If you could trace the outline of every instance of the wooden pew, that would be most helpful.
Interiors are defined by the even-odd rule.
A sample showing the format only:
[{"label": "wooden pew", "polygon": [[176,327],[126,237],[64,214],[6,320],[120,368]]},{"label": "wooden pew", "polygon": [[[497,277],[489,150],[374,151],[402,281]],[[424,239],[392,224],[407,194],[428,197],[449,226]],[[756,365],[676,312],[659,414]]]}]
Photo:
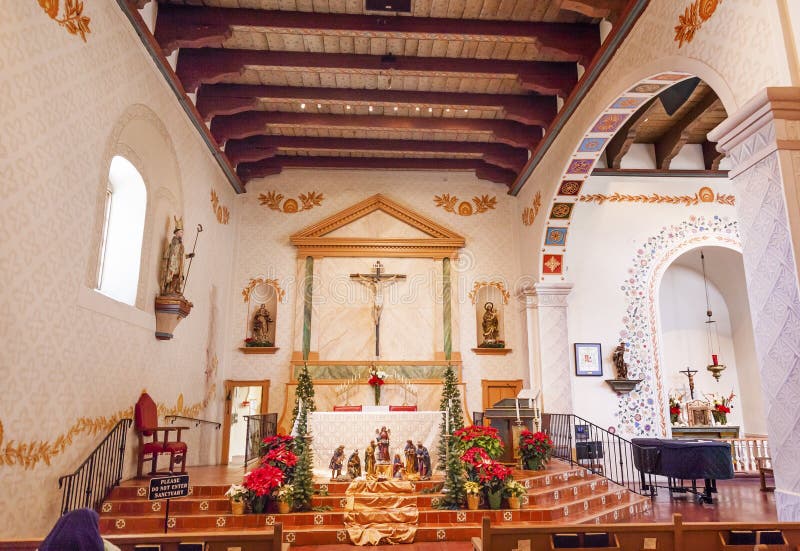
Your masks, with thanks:
[{"label": "wooden pew", "polygon": [[[134,551],[137,545],[147,545],[160,546],[160,551],[177,551],[180,543],[190,543],[201,542],[205,543],[204,551],[226,551],[230,548],[237,548],[241,551],[285,551],[290,548],[290,544],[282,542],[282,523],[277,523],[270,529],[265,527],[264,531],[240,531],[176,533],[162,534],[146,534],[104,535],[105,539],[117,546],[123,551]],[[6,540],[0,541],[0,550],[33,551],[41,544],[42,539],[28,539]]]},{"label": "wooden pew", "polygon": [[[532,551],[560,549],[554,545],[558,540],[581,544],[603,538],[603,534],[608,534],[608,544],[604,547],[568,547],[580,551],[617,550],[628,551],[642,551],[651,549],[659,551],[678,551],[691,550],[714,551],[751,551],[755,549],[774,551],[797,551],[800,547],[800,523],[761,522],[757,523],[732,522],[716,523],[683,523],[681,514],[673,514],[673,523],[653,523],[564,525],[492,526],[489,517],[483,518],[481,538],[472,538],[473,551],[513,551],[524,547],[527,541]],[[783,538],[783,544],[770,543],[776,539]],[[748,542],[736,545],[737,541]]]}]

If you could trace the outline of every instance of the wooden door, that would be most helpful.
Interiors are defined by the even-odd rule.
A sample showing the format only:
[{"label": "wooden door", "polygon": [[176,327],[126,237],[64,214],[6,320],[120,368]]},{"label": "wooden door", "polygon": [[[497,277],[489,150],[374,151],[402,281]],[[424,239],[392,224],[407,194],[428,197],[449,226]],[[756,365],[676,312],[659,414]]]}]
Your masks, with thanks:
[{"label": "wooden door", "polygon": [[482,380],[482,402],[484,411],[490,408],[499,401],[505,398],[515,398],[524,385],[521,379],[516,380]]},{"label": "wooden door", "polygon": [[246,380],[242,381],[226,380],[224,382],[225,393],[224,398],[223,436],[222,434],[221,459],[219,464],[226,465],[229,463],[229,459],[231,420],[231,410],[232,408],[231,399],[234,388],[239,387],[248,387],[261,386],[260,410],[260,414],[264,414],[268,413],[268,409],[270,380]]}]

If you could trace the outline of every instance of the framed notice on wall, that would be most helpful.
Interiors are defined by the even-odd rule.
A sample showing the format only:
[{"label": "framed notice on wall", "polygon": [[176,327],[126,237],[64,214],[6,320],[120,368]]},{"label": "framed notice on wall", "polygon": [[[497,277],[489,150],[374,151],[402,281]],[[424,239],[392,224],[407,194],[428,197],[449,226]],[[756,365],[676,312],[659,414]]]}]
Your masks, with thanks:
[{"label": "framed notice on wall", "polygon": [[575,353],[575,367],[577,376],[602,376],[603,372],[602,367],[601,343],[574,343]]}]

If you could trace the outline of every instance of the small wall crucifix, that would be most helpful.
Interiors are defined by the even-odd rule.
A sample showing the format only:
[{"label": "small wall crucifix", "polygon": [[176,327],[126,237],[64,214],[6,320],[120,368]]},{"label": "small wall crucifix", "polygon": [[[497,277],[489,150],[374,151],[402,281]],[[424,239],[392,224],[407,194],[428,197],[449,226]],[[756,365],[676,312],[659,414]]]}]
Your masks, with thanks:
[{"label": "small wall crucifix", "polygon": [[373,296],[373,303],[372,314],[375,327],[375,356],[380,358],[380,348],[379,344],[380,332],[380,320],[383,308],[383,288],[397,280],[406,278],[406,274],[387,274],[383,273],[383,266],[379,259],[373,266],[374,273],[366,274],[354,273],[356,274],[350,274],[350,278],[355,280],[369,288]]},{"label": "small wall crucifix", "polygon": [[697,370],[692,370],[687,366],[686,370],[678,372],[686,375],[689,381],[689,385],[690,397],[693,401],[694,397],[694,376],[697,372]]}]

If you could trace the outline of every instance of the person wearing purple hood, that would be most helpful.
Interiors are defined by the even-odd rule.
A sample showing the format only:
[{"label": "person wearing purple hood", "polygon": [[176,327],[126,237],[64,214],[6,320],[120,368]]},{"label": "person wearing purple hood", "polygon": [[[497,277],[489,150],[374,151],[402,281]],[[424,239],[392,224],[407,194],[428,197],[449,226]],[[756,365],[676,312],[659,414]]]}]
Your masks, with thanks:
[{"label": "person wearing purple hood", "polygon": [[99,529],[99,514],[91,509],[79,509],[70,512],[61,517],[39,547],[39,551],[104,551],[104,545]]}]

